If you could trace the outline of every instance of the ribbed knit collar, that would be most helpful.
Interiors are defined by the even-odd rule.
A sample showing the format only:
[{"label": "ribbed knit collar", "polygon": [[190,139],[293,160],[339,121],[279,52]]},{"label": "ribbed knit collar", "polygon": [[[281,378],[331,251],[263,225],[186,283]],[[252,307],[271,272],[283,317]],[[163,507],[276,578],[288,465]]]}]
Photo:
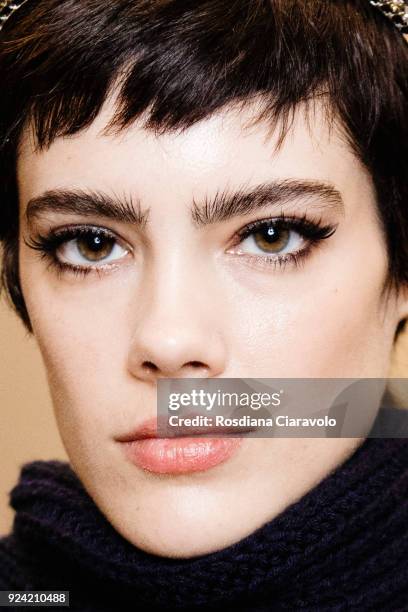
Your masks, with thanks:
[{"label": "ribbed knit collar", "polygon": [[211,554],[184,560],[167,559],[146,553],[133,546],[115,531],[91,499],[68,463],[57,461],[35,461],[23,466],[19,482],[11,492],[11,505],[16,511],[13,534],[8,544],[27,565],[22,582],[25,588],[71,590],[71,609],[86,610],[131,609],[125,605],[133,601],[137,609],[195,608],[217,606],[226,609],[262,610],[365,610],[378,609],[407,610],[408,603],[408,439],[369,439],[365,440],[352,456],[304,496],[278,516],[235,544]]}]

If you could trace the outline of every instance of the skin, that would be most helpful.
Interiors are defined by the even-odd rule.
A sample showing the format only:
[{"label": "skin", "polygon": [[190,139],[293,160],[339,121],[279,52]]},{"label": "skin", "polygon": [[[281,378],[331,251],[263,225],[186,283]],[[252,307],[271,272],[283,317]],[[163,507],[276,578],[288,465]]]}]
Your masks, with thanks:
[{"label": "skin", "polygon": [[[248,127],[254,108],[226,109],[182,132],[155,135],[143,129],[141,120],[117,135],[102,133],[115,108],[113,98],[109,98],[93,125],[73,137],[56,139],[47,150],[36,151],[30,129],[24,131],[17,168],[20,194],[20,272],[22,287],[32,325],[46,368],[59,430],[70,461],[92,498],[117,531],[136,546],[161,556],[189,557],[218,550],[243,538],[296,501],[352,454],[363,438],[293,438],[245,439],[238,452],[227,461],[206,471],[178,475],[154,474],[130,464],[116,439],[156,414],[156,385],[158,377],[387,377],[393,345],[393,337],[398,321],[408,314],[408,295],[381,297],[387,263],[386,248],[376,212],[372,180],[346,144],[340,130],[330,131],[321,108],[317,107],[309,126],[301,108],[280,150],[275,149],[277,135],[265,122]],[[289,202],[284,213],[296,216],[305,212],[337,226],[336,232],[318,246],[298,268],[291,264],[282,269],[260,264],[254,255],[263,253],[248,242],[231,248],[233,235],[250,221],[276,217],[278,211],[270,207],[199,229],[191,223],[190,205],[227,188],[254,186],[269,179],[312,179],[330,182],[342,193],[344,211],[325,208],[313,213],[310,202]],[[59,275],[22,240],[58,227],[83,223],[110,228],[132,249],[107,272],[78,277],[68,272]],[[28,224],[25,213],[28,202],[46,191],[60,187],[93,189],[140,198],[142,209],[150,212],[144,229],[104,218],[49,212]]]}]

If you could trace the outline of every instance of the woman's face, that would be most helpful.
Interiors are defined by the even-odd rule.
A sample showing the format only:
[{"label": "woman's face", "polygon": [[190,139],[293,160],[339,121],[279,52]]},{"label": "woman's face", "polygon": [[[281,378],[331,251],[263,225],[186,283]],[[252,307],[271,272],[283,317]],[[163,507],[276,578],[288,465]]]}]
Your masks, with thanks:
[{"label": "woman's face", "polygon": [[[20,198],[20,269],[22,288],[34,332],[45,363],[60,433],[73,467],[98,506],[117,531],[136,546],[159,555],[186,557],[218,550],[249,534],[302,496],[352,453],[362,439],[280,438],[246,438],[229,459],[209,469],[187,473],[156,473],[130,463],[119,439],[156,413],[156,385],[158,377],[227,377],[232,378],[387,377],[396,323],[407,311],[407,303],[392,296],[383,301],[381,293],[387,270],[386,247],[375,210],[375,199],[371,179],[336,131],[330,131],[319,106],[308,124],[300,110],[281,149],[276,150],[277,132],[271,133],[266,123],[246,127],[254,109],[240,111],[231,108],[180,132],[157,135],[143,129],[140,121],[115,136],[102,133],[115,107],[111,98],[93,124],[75,136],[56,139],[48,150],[35,151],[28,130],[23,138],[18,167]],[[313,240],[299,231],[304,226],[276,230],[273,236],[266,225],[240,233],[251,222],[278,218],[282,215],[322,226],[326,238]],[[45,254],[26,245],[59,230]],[[52,253],[65,268],[57,269]],[[67,227],[78,234],[60,234]],[[121,215],[113,214],[121,202]]]}]

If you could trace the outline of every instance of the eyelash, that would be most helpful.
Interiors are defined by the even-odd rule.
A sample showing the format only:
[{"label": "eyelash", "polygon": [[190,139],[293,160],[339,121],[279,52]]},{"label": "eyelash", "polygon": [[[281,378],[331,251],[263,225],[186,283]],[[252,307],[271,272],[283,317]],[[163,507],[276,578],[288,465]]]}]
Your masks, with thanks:
[{"label": "eyelash", "polygon": [[246,258],[250,262],[257,262],[263,265],[284,268],[290,264],[299,267],[303,261],[307,258],[313,249],[322,241],[332,236],[337,229],[337,225],[323,223],[321,218],[315,222],[308,219],[306,214],[300,217],[290,217],[283,213],[277,217],[253,221],[237,232],[235,245],[240,243],[250,236],[264,229],[271,227],[275,229],[296,231],[300,236],[308,241],[308,245],[300,250],[280,256],[273,257],[266,255],[259,255],[243,253],[238,256]]},{"label": "eyelash", "polygon": [[[117,236],[111,231],[100,226],[80,225],[69,227],[54,231],[52,230],[46,235],[39,235],[35,238],[24,240],[25,244],[30,248],[39,252],[42,258],[48,259],[48,265],[56,270],[59,275],[68,272],[72,273],[77,276],[85,276],[92,272],[100,276],[106,271],[106,266],[83,266],[71,264],[61,261],[57,256],[57,250],[64,244],[70,241],[81,237],[100,236],[118,241]],[[110,270],[115,264],[107,264]]]},{"label": "eyelash", "polygon": [[[277,217],[257,220],[248,224],[236,233],[233,239],[235,246],[259,231],[271,227],[276,229],[296,231],[301,237],[307,239],[308,245],[300,250],[280,256],[273,257],[253,254],[241,253],[239,257],[244,257],[250,261],[282,268],[289,264],[294,264],[297,268],[301,263],[319,243],[333,235],[338,226],[330,224],[323,224],[321,219],[314,221],[309,220],[306,215],[299,217],[287,217],[283,213]],[[65,243],[78,238],[98,235],[118,242],[117,236],[111,231],[100,226],[78,225],[55,231],[51,230],[47,235],[41,235],[24,241],[28,247],[41,253],[41,257],[48,259],[49,264],[60,274],[67,272],[83,277],[92,272],[100,275],[106,272],[106,268],[112,269],[115,264],[108,264],[104,266],[80,266],[61,261],[57,256],[57,249]]]}]

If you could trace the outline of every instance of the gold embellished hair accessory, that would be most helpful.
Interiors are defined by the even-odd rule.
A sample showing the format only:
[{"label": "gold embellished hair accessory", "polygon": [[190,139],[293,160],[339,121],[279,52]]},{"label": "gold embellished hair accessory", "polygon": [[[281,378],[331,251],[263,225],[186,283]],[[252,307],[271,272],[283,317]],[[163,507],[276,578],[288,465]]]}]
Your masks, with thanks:
[{"label": "gold embellished hair accessory", "polygon": [[[368,0],[370,4],[380,10],[394,25],[401,33],[408,33],[408,0]],[[29,0],[0,0],[0,31],[9,18],[23,5]]]},{"label": "gold embellished hair accessory", "polygon": [[29,0],[2,0],[0,3],[0,32],[7,21],[13,14],[13,13]]},{"label": "gold embellished hair accessory", "polygon": [[369,0],[371,5],[379,9],[395,26],[402,33],[408,33],[408,0],[393,0],[389,1],[379,0]]}]

